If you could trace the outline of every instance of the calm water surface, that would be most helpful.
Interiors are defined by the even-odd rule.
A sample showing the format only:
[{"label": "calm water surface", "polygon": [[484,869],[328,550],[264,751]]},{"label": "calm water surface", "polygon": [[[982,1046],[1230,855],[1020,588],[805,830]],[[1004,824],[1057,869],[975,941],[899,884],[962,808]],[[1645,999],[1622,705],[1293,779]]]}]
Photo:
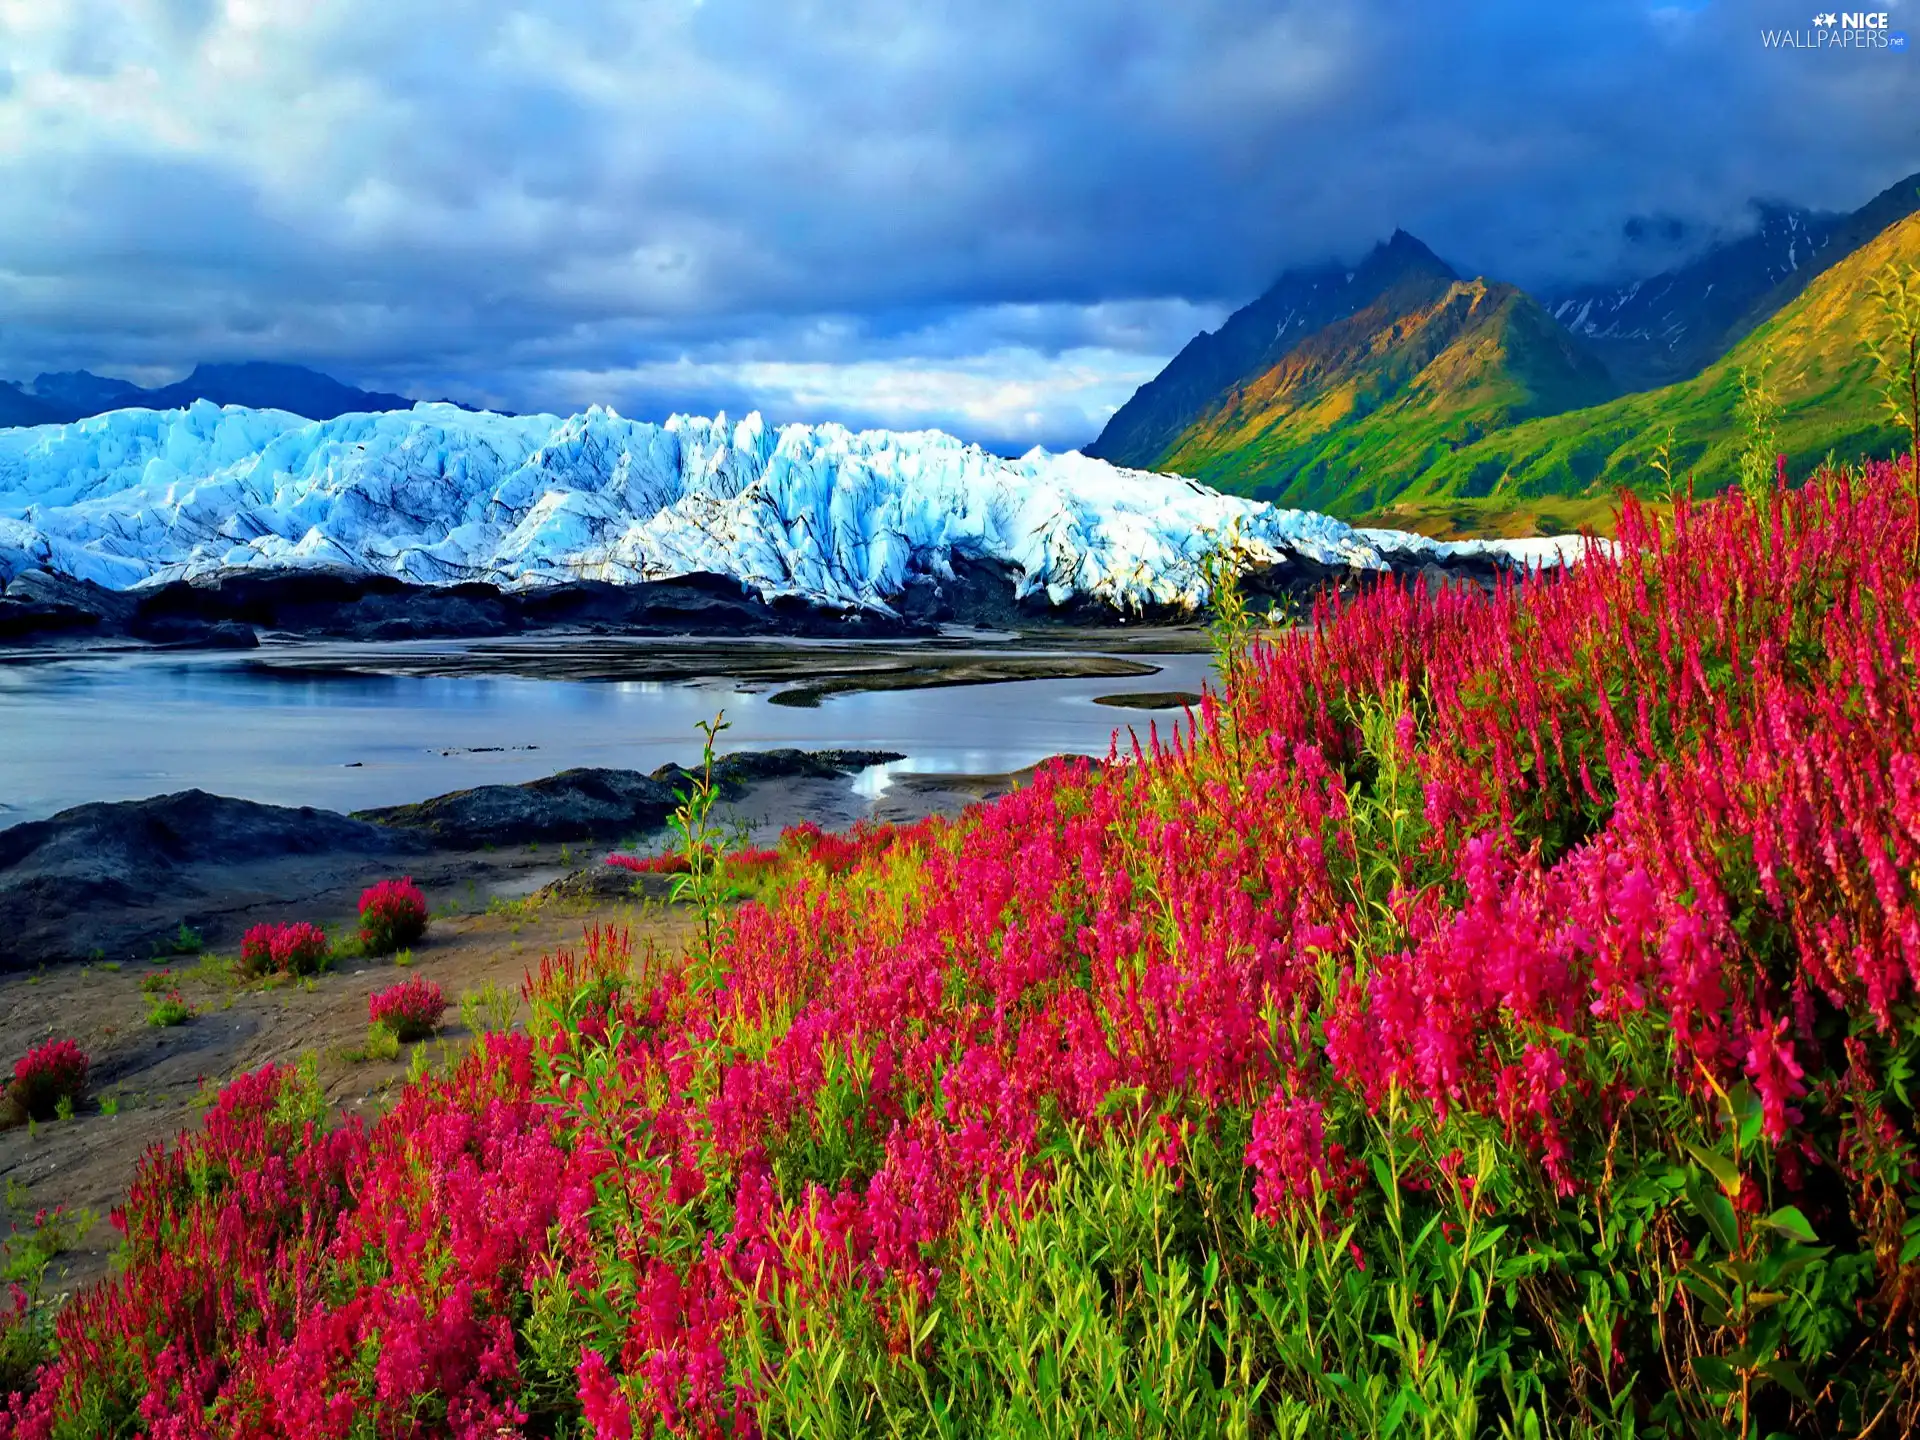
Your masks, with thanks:
[{"label": "calm water surface", "polygon": [[[866,794],[884,789],[889,771],[998,773],[1062,752],[1104,754],[1115,727],[1137,726],[1144,741],[1149,715],[1094,705],[1094,696],[1128,690],[1199,689],[1211,669],[1203,655],[1137,656],[1164,668],[1154,677],[1050,680],[831,696],[816,710],[782,707],[724,680],[697,683],[591,682],[495,677],[278,676],[249,666],[245,655],[128,654],[0,664],[0,827],[89,801],[133,799],[193,787],[265,802],[346,810],[409,801],[477,784],[520,782],[579,765],[650,769],[698,756],[695,723],[724,708],[732,727],[722,738],[722,749],[859,747],[900,751],[910,759],[855,781]],[[1156,712],[1163,734],[1179,712]],[[275,656],[298,656],[298,646],[275,646]]]}]

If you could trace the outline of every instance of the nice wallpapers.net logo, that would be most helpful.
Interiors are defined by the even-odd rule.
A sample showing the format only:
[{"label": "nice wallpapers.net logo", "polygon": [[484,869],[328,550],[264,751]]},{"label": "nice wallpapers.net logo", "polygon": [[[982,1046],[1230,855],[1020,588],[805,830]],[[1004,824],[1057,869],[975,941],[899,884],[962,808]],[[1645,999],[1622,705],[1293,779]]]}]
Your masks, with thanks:
[{"label": "nice wallpapers.net logo", "polygon": [[1847,50],[1905,52],[1909,47],[1907,33],[1889,29],[1889,12],[1821,12],[1815,14],[1805,28],[1762,30],[1762,45],[1770,49],[1823,50],[1834,51]]}]

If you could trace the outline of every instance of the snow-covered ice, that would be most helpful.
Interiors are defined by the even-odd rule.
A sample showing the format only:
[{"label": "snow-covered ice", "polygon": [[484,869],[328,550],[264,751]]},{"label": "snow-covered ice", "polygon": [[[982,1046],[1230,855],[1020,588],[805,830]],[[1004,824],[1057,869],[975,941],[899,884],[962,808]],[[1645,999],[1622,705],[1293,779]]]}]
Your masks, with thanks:
[{"label": "snow-covered ice", "polygon": [[1007,562],[1020,573],[1022,595],[1043,589],[1054,603],[1089,595],[1123,609],[1204,599],[1199,560],[1231,524],[1256,557],[1271,564],[1294,556],[1373,569],[1406,560],[1491,553],[1538,565],[1577,557],[1577,539],[1444,544],[1224,495],[1185,478],[1124,469],[1074,453],[1001,458],[939,432],[850,431],[836,424],[767,426],[758,415],[634,422],[600,406],[567,418],[473,413],[442,404],[314,422],[285,412],[199,403],[182,411],[120,410],[70,424],[0,430],[0,585],[25,568],[50,568],[118,589],[237,570],[342,567],[432,584],[480,580],[511,588],[587,578],[629,583],[703,571],[733,576],[763,597],[796,596],[831,605],[887,608],[914,574],[944,575],[954,554]]}]

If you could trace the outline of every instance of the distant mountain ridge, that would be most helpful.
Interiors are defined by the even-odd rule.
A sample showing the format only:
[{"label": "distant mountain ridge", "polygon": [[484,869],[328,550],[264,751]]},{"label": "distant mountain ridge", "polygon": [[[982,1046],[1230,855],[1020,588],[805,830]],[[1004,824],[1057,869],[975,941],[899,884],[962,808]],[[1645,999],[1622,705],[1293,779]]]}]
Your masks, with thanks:
[{"label": "distant mountain ridge", "polygon": [[1212,334],[1199,337],[1117,413],[1088,453],[1136,468],[1171,470],[1236,493],[1314,509],[1360,507],[1356,484],[1375,489],[1417,473],[1435,455],[1527,418],[1599,402],[1616,392],[1603,365],[1524,291],[1483,277],[1466,280],[1417,239],[1398,230],[1357,264],[1292,271]]},{"label": "distant mountain ridge", "polygon": [[1180,436],[1216,404],[1222,393],[1270,368],[1305,338],[1374,304],[1392,288],[1431,298],[1460,277],[1414,236],[1398,229],[1354,266],[1332,263],[1288,271],[1259,298],[1232,314],[1217,332],[1202,332],[1186,345],[1156,378],[1148,382],[1117,412],[1085,454],[1146,469],[1175,446]]},{"label": "distant mountain ridge", "polygon": [[97,375],[84,370],[42,373],[28,386],[0,382],[0,427],[70,422],[122,408],[177,409],[203,399],[218,404],[282,410],[319,422],[345,414],[412,409],[415,399],[402,395],[362,390],[302,365],[255,361],[197,365],[188,377],[171,385],[149,389],[126,380]]},{"label": "distant mountain ridge", "polygon": [[[1603,407],[1700,377],[1787,311],[1809,288],[1920,210],[1920,176],[1915,174],[1846,216],[1757,203],[1757,227],[1666,271],[1630,285],[1547,287],[1545,303],[1490,276],[1465,279],[1403,230],[1352,267],[1322,264],[1288,271],[1263,295],[1193,341],[1115,413],[1087,453],[1130,467],[1185,474],[1226,491],[1351,516],[1375,511],[1404,495],[1487,495],[1511,481],[1505,434],[1552,435],[1554,460],[1512,452],[1531,496],[1588,494],[1603,463],[1588,457],[1631,449],[1624,435],[1584,445],[1578,465],[1564,459],[1574,428],[1616,413]],[[1696,453],[1718,455],[1727,422],[1724,374],[1700,418],[1708,426]],[[1835,356],[1832,401],[1866,405],[1864,380]],[[1857,343],[1865,320],[1831,292],[1819,310]],[[1830,418],[1835,441],[1856,442],[1879,429],[1863,415]]]},{"label": "distant mountain ridge", "polygon": [[1525,422],[1440,458],[1406,492],[1409,498],[1603,494],[1621,484],[1645,490],[1661,484],[1651,462],[1670,430],[1675,480],[1690,479],[1703,494],[1733,482],[1742,441],[1739,381],[1743,372],[1762,379],[1780,406],[1775,444],[1797,476],[1831,453],[1847,463],[1900,448],[1904,439],[1881,408],[1865,341],[1878,317],[1870,282],[1889,265],[1920,265],[1920,207],[1812,277],[1794,297],[1699,374],[1661,389],[1626,395],[1600,405]]},{"label": "distant mountain ridge", "polygon": [[1752,206],[1758,222],[1753,232],[1718,244],[1683,265],[1626,286],[1550,287],[1542,298],[1555,317],[1596,351],[1624,392],[1652,389],[1697,375],[1788,304],[1829,267],[1845,259],[1891,225],[1920,209],[1920,173],[1897,182],[1851,213],[1839,214],[1764,202]]},{"label": "distant mountain ridge", "polygon": [[1695,375],[1740,337],[1734,332],[1759,300],[1804,269],[1809,277],[1825,266],[1823,257],[1844,223],[1844,216],[1770,204],[1755,205],[1759,223],[1753,233],[1715,246],[1683,266],[1624,285],[1588,285],[1548,291],[1542,298],[1551,315],[1598,355],[1623,391],[1650,389]]}]

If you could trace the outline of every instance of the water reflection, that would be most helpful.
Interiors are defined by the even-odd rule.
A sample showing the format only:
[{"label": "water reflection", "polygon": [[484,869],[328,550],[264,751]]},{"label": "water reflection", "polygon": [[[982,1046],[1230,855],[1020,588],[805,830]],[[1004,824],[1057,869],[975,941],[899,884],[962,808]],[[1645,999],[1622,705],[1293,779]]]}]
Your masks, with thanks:
[{"label": "water reflection", "polygon": [[1061,751],[1105,755],[1114,729],[1134,726],[1144,740],[1151,717],[1166,734],[1174,715],[1129,714],[1094,705],[1093,697],[1120,689],[1198,689],[1210,671],[1206,656],[1141,656],[1164,669],[1142,679],[1062,679],[833,696],[816,710],[772,705],[767,687],[728,683],[579,682],[530,679],[263,674],[240,657],[120,655],[0,666],[0,813],[9,824],[89,801],[127,799],[193,787],[281,804],[309,804],[343,810],[411,801],[471,785],[521,782],[576,765],[647,769],[695,755],[695,724],[724,708],[732,726],[722,739],[727,749],[855,747],[901,751],[910,759],[859,778],[863,794],[879,795],[898,771],[1004,773]]}]

